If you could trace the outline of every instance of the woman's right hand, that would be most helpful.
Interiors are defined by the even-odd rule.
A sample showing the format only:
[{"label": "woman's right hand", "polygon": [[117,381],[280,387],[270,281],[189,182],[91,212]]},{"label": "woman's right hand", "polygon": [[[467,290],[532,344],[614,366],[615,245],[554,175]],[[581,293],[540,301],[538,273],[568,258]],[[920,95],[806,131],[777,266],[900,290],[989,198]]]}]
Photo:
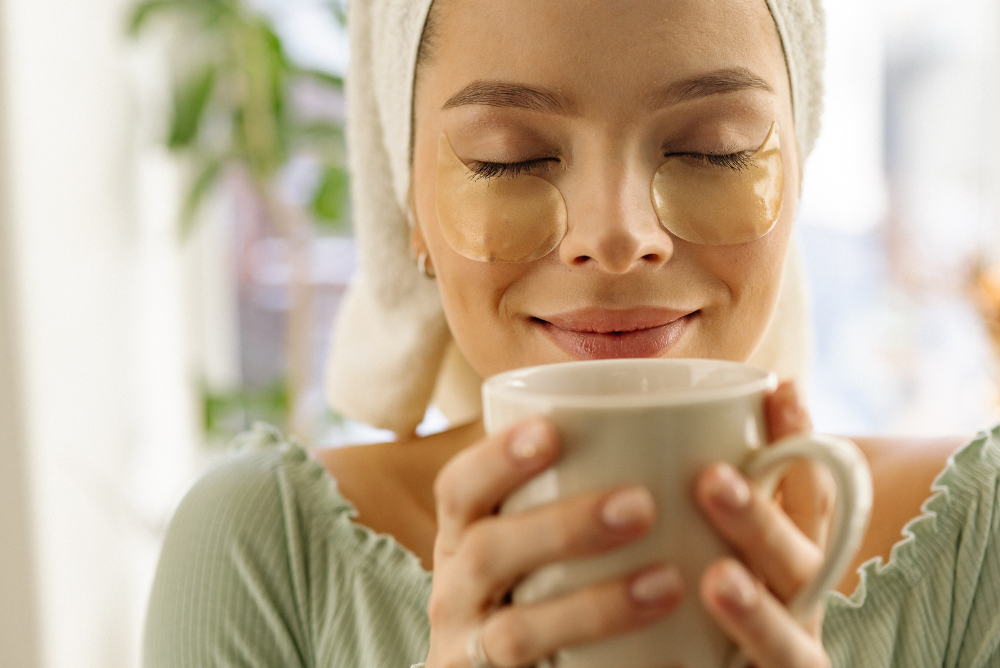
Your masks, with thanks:
[{"label": "woman's right hand", "polygon": [[481,649],[490,663],[498,668],[513,668],[537,663],[560,648],[585,643],[645,626],[674,610],[683,598],[683,583],[677,569],[664,565],[652,565],[625,578],[607,581],[555,599],[528,604],[500,605],[508,592],[523,576],[544,565],[610,550],[643,537],[653,525],[655,508],[651,494],[643,488],[627,488],[569,498],[517,514],[497,515],[497,509],[510,493],[555,462],[560,452],[556,430],[543,419],[530,419],[459,452],[442,470],[436,482],[438,530],[435,546],[433,587],[428,611],[431,630],[427,668],[469,668],[469,638],[481,624]]}]

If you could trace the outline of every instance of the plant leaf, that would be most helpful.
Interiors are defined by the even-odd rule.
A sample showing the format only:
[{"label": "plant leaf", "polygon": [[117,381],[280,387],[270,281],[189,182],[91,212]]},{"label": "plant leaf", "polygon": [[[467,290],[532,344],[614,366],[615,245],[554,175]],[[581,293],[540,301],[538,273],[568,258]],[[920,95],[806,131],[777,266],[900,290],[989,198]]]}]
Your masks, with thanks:
[{"label": "plant leaf", "polygon": [[338,23],[342,27],[346,27],[347,23],[346,4],[340,0],[329,0],[325,3],[333,13]]},{"label": "plant leaf", "polygon": [[242,96],[233,116],[237,133],[235,137],[239,153],[245,156],[250,171],[256,178],[267,181],[287,159],[288,145],[288,117],[286,101],[285,80],[287,73],[287,63],[278,37],[263,20],[259,18],[240,27],[238,42],[240,59],[239,70],[243,81]]},{"label": "plant leaf", "polygon": [[218,390],[212,390],[204,380],[201,384],[201,396],[203,419],[203,428],[206,436],[218,438],[225,444],[239,433],[249,428],[257,421],[265,421],[285,429],[285,420],[289,407],[289,393],[285,382],[279,380],[265,387],[236,387]]},{"label": "plant leaf", "polygon": [[137,36],[145,26],[148,19],[162,10],[170,8],[175,8],[182,5],[187,4],[184,0],[145,0],[135,6],[129,16],[127,28],[127,34],[133,37]]},{"label": "plant leaf", "polygon": [[216,69],[214,65],[208,64],[175,89],[173,115],[168,142],[168,146],[172,151],[189,147],[198,136],[204,112],[215,86],[216,76]]},{"label": "plant leaf", "polygon": [[343,90],[344,84],[343,78],[337,75],[317,69],[295,66],[291,66],[290,73],[294,76],[310,79],[338,90]]},{"label": "plant leaf", "polygon": [[197,221],[197,213],[206,194],[210,191],[217,181],[226,160],[221,157],[206,158],[201,166],[196,177],[193,181],[186,197],[181,211],[180,228],[181,238],[186,239],[194,229]]},{"label": "plant leaf", "polygon": [[349,196],[349,181],[347,171],[338,166],[328,165],[325,169],[316,190],[311,204],[311,208],[316,218],[316,222],[325,228],[332,231],[342,229],[346,220],[345,212]]},{"label": "plant leaf", "polygon": [[165,10],[171,9],[202,14],[203,21],[207,25],[214,23],[219,17],[227,13],[232,13],[234,9],[230,0],[143,0],[134,7],[129,15],[127,26],[127,34],[135,38],[145,27],[149,19]]},{"label": "plant leaf", "polygon": [[345,147],[344,130],[340,124],[323,121],[315,121],[306,123],[296,122],[291,126],[289,131],[290,137],[295,147],[317,155],[325,162],[329,164],[340,164],[344,162]]}]

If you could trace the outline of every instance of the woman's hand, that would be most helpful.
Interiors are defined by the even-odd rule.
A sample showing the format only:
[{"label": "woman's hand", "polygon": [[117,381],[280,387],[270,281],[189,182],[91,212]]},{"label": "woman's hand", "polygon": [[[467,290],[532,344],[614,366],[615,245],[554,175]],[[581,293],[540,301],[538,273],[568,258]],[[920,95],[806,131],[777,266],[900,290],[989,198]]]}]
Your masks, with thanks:
[{"label": "woman's hand", "polygon": [[677,569],[655,565],[623,579],[604,582],[559,598],[531,604],[500,605],[512,586],[528,572],[550,563],[610,550],[643,537],[654,523],[655,506],[651,494],[643,488],[629,488],[570,498],[517,514],[497,515],[495,510],[511,492],[555,462],[559,450],[556,431],[544,420],[528,420],[503,433],[488,437],[457,455],[442,471],[435,484],[438,512],[438,533],[435,545],[433,589],[428,610],[431,628],[428,668],[469,668],[469,638],[480,631],[480,649],[489,663],[500,668],[533,665],[558,649],[633,630],[657,620],[676,608],[683,595],[683,584]]},{"label": "woman's hand", "polygon": [[[718,623],[758,668],[822,668],[830,665],[821,641],[822,610],[818,610],[803,623],[793,618],[784,605],[816,575],[823,561],[825,544],[836,491],[831,476],[819,464],[805,462],[792,466],[773,498],[763,495],[728,464],[708,467],[697,480],[696,501],[718,531],[734,548],[743,561],[724,557],[711,565],[703,575],[700,588],[702,602]],[[792,383],[783,383],[767,400],[765,407],[771,441],[811,429],[811,421]]]}]

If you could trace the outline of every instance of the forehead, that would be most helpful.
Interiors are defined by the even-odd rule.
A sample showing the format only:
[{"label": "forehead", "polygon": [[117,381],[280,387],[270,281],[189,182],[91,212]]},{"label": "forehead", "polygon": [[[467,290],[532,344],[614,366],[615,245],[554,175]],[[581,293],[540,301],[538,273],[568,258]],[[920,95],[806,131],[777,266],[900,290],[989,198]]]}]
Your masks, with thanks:
[{"label": "forehead", "polygon": [[650,90],[709,71],[744,68],[762,78],[778,93],[788,95],[787,77],[779,38],[764,0],[525,0],[438,0],[435,7],[434,78],[444,94],[449,86],[463,86],[470,81],[487,80],[533,82],[561,92],[568,100],[584,102],[593,95],[631,105]]}]

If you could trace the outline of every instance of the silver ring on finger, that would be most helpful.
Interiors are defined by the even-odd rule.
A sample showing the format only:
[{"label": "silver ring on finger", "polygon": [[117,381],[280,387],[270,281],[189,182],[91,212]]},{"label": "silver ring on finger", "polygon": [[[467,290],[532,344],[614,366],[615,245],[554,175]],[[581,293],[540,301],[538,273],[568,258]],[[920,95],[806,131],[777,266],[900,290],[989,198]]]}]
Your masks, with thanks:
[{"label": "silver ring on finger", "polygon": [[467,654],[472,668],[496,668],[487,657],[483,643],[483,633],[485,622],[485,618],[477,623],[470,633],[467,640],[466,647]]}]

